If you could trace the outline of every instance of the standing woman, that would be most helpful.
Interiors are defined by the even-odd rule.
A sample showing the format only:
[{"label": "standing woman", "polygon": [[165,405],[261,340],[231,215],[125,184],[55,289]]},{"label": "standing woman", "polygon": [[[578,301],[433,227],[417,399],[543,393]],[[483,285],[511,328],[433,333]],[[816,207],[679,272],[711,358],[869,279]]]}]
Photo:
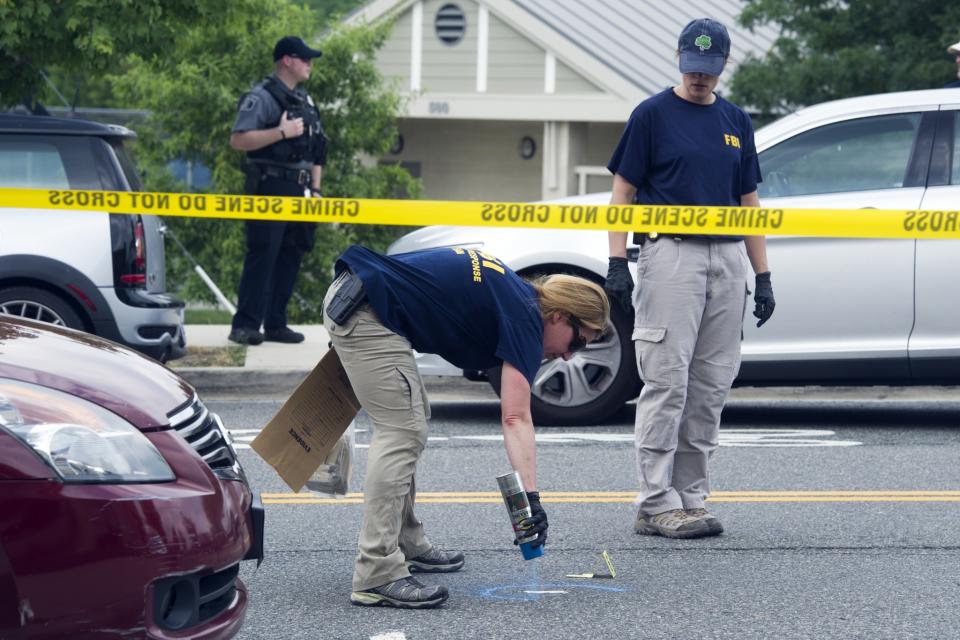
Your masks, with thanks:
[{"label": "standing woman", "polygon": [[[692,234],[634,234],[641,247],[635,287],[628,268],[625,231],[609,233],[610,263],[606,286],[607,294],[626,309],[635,308],[634,339],[639,373],[644,384],[637,406],[635,437],[640,490],[635,530],[640,534],[690,539],[722,533],[720,521],[706,510],[704,502],[709,495],[708,460],[717,445],[721,411],[740,366],[740,346],[747,293],[747,260],[756,274],[755,311],[759,327],[771,317],[774,305],[764,237],[715,236]],[[724,25],[709,18],[692,20],[679,35],[678,52],[681,83],[643,101],[633,112],[607,168],[614,174],[611,204],[759,206],[757,186],[761,179],[750,116],[713,92],[730,54],[730,38]]]},{"label": "standing woman", "polygon": [[535,548],[546,541],[547,520],[537,492],[534,430],[530,410],[530,387],[543,359],[568,358],[599,336],[609,320],[609,303],[601,286],[576,276],[552,275],[528,283],[493,256],[471,249],[447,248],[384,256],[355,244],[336,261],[337,276],[324,301],[325,324],[357,396],[374,425],[364,483],[364,511],[350,599],[356,605],[430,609],[444,602],[449,594],[444,586],[425,585],[411,577],[411,572],[442,573],[460,570],[464,563],[464,554],[434,548],[415,514],[416,466],[426,443],[429,405],[412,351],[437,354],[459,368],[484,370],[501,365],[501,421],[509,463],[519,473],[533,512],[523,525]]}]

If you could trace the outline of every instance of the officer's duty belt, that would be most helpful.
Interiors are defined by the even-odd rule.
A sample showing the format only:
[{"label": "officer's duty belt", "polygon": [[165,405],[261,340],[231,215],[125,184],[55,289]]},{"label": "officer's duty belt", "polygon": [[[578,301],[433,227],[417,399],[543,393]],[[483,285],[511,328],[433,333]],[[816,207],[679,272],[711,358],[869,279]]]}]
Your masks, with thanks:
[{"label": "officer's duty belt", "polygon": [[655,242],[660,239],[671,239],[678,242],[683,241],[699,241],[738,242],[742,238],[736,237],[708,236],[696,234],[683,234],[661,233],[652,232],[650,233],[641,233],[635,232],[633,240],[635,244],[642,246],[649,242]]},{"label": "officer's duty belt", "polygon": [[310,186],[312,179],[312,174],[310,170],[304,169],[295,169],[270,165],[263,165],[259,165],[262,176],[276,178],[291,181],[303,186]]}]

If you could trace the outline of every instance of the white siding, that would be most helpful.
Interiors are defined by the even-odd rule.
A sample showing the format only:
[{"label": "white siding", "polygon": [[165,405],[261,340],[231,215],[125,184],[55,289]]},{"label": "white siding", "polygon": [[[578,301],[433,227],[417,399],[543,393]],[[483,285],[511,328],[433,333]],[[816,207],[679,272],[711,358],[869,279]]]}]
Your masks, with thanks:
[{"label": "white siding", "polygon": [[[404,138],[404,148],[401,154],[383,157],[384,161],[420,163],[425,199],[529,201],[539,200],[541,191],[542,141],[542,123],[457,121],[453,120],[434,121],[405,119],[400,122],[400,131]],[[526,160],[519,156],[520,140],[525,136],[533,137],[537,145],[537,151],[532,159]]]},{"label": "white siding", "polygon": [[389,79],[395,79],[399,81],[399,88],[404,91],[409,90],[411,51],[411,12],[407,11],[397,18],[391,34],[384,45],[377,53],[377,65],[382,74]]},{"label": "white siding", "polygon": [[555,93],[560,94],[583,93],[602,93],[601,89],[582,76],[578,74],[566,65],[558,61],[556,67]]},{"label": "white siding", "polygon": [[503,93],[514,94],[535,93],[542,94],[544,90],[545,64],[545,51],[533,43],[491,13],[489,28],[490,37],[488,59],[488,93]]},{"label": "white siding", "polygon": [[451,3],[451,0],[424,0],[423,5],[423,52],[422,85],[423,90],[430,93],[450,92],[455,93],[467,92],[474,93],[476,89],[478,7],[474,2],[467,0],[456,0],[452,2],[463,10],[466,20],[465,33],[463,39],[453,45],[446,44],[437,37],[435,29],[435,21],[437,12],[443,5]]},{"label": "white siding", "polygon": [[[586,143],[583,157],[579,161],[583,164],[589,165],[606,166],[622,134],[624,128],[624,124],[592,123],[587,123]],[[630,114],[624,114],[624,121],[628,118]]]}]

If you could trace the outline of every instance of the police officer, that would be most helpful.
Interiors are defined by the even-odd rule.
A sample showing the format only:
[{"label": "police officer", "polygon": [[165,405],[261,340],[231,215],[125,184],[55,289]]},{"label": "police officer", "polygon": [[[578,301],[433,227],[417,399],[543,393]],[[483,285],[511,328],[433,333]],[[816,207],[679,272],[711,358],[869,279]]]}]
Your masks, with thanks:
[{"label": "police officer", "polygon": [[[309,79],[313,59],[320,57],[322,52],[311,48],[299,37],[285,36],[277,42],[273,52],[275,72],[241,98],[230,144],[247,155],[245,193],[251,195],[267,195],[320,197],[321,173],[326,160],[326,139],[314,101],[299,85]],[[264,340],[291,343],[303,342],[304,335],[287,327],[286,307],[291,297],[303,254],[314,247],[315,223],[272,221],[246,221],[247,250],[238,291],[238,306],[228,339],[241,344],[258,345]]]},{"label": "police officer", "polygon": [[[709,493],[707,462],[717,444],[721,411],[740,365],[740,344],[746,300],[748,260],[756,274],[754,314],[762,325],[773,313],[774,301],[763,236],[743,237],[696,235],[645,234],[636,239],[641,246],[635,287],[629,271],[625,251],[626,233],[611,232],[607,293],[627,309],[636,308],[633,337],[640,376],[644,383],[637,407],[635,434],[637,466],[641,489],[635,531],[640,534],[680,538],[693,538],[722,533],[722,524],[703,504]],[[608,167],[614,175],[611,204],[758,206],[757,184],[761,179],[751,120],[745,112],[713,92],[730,53],[730,38],[724,25],[708,18],[691,21],[680,34],[677,51],[682,82],[644,101],[633,111]]]}]

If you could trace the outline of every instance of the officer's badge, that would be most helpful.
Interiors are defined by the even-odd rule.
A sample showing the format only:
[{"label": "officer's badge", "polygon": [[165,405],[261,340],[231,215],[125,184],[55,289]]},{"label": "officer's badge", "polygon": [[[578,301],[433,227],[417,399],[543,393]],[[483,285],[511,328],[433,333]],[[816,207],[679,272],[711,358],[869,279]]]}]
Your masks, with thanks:
[{"label": "officer's badge", "polygon": [[248,94],[242,102],[240,107],[240,111],[251,111],[258,105],[259,99],[256,95],[252,94]]}]

